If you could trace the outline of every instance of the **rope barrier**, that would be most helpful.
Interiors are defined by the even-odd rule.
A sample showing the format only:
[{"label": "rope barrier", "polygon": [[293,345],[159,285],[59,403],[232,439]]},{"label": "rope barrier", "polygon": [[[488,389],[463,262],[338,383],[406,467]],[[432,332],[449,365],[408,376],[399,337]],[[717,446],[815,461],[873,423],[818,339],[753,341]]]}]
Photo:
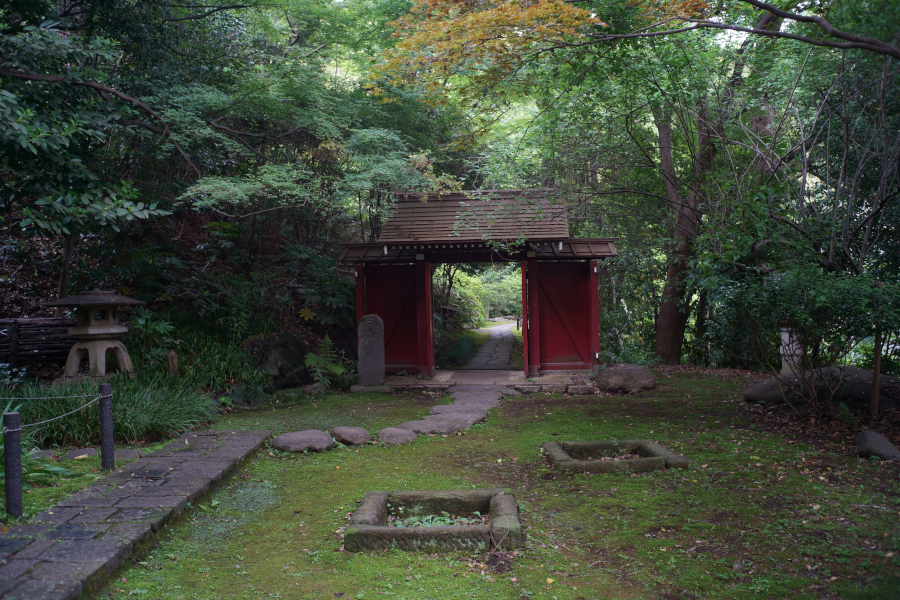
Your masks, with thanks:
[{"label": "rope barrier", "polygon": [[[58,420],[75,413],[99,401],[100,396],[94,397],[94,399],[78,408],[68,413],[39,422],[25,425],[21,425],[18,429],[8,429],[3,426],[3,433],[21,432],[23,428],[34,427]],[[85,395],[86,396],[71,396],[74,397],[90,397]]]},{"label": "rope barrier", "polygon": [[42,396],[38,397],[0,397],[0,400],[25,400],[38,399],[42,400],[55,399],[87,398],[92,397],[92,394],[80,394],[82,395],[58,396],[52,396],[46,397]]}]

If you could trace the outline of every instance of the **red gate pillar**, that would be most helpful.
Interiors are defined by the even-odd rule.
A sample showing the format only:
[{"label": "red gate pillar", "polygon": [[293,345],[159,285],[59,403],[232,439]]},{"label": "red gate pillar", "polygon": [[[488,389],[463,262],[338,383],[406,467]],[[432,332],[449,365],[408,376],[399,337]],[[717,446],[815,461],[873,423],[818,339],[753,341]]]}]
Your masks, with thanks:
[{"label": "red gate pillar", "polygon": [[430,377],[434,375],[435,367],[433,337],[432,288],[430,262],[416,261],[416,306],[417,358],[419,373]]},{"label": "red gate pillar", "polygon": [[539,341],[539,317],[538,302],[539,290],[538,263],[532,252],[528,253],[533,255],[527,258],[528,300],[528,341],[529,345],[528,352],[528,375],[536,375],[540,374],[541,357]]},{"label": "red gate pillar", "polygon": [[529,314],[527,304],[527,262],[522,260],[520,264],[521,276],[522,312],[521,323],[521,327],[523,346],[523,368],[525,377],[529,377],[529,347],[528,324],[528,318]]},{"label": "red gate pillar", "polygon": [[357,330],[360,319],[365,315],[364,277],[364,273],[365,265],[356,265],[356,318]]},{"label": "red gate pillar", "polygon": [[590,275],[589,273],[589,298],[590,322],[590,339],[589,348],[591,355],[591,360],[592,372],[596,375],[599,371],[599,302],[598,279],[598,263],[595,259],[589,262]]}]

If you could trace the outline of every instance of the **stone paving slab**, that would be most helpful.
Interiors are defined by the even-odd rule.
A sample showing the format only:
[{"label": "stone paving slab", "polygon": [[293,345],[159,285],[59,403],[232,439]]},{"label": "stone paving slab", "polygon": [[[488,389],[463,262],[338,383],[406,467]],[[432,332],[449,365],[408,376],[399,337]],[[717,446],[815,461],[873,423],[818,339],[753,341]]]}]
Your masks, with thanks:
[{"label": "stone paving slab", "polygon": [[478,349],[477,353],[468,364],[459,369],[463,370],[502,370],[506,371],[511,369],[509,362],[515,339],[511,330],[515,323],[506,323],[489,328],[490,339]]},{"label": "stone paving slab", "polygon": [[34,523],[13,526],[0,536],[0,600],[74,600],[99,588],[128,559],[152,541],[152,536],[166,523],[186,510],[188,504],[209,491],[214,483],[233,471],[270,436],[270,431],[211,431],[185,434],[158,451],[113,471],[110,475],[36,516]]}]

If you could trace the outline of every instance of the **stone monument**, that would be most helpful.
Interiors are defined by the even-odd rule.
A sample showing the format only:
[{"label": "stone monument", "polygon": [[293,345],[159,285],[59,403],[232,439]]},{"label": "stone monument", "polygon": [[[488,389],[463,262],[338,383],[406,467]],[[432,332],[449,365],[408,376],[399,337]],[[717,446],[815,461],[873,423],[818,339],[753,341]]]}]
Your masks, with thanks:
[{"label": "stone monument", "polygon": [[358,327],[358,386],[381,386],[385,384],[385,365],[384,326],[383,321],[378,315],[370,314],[362,317],[359,322]]}]

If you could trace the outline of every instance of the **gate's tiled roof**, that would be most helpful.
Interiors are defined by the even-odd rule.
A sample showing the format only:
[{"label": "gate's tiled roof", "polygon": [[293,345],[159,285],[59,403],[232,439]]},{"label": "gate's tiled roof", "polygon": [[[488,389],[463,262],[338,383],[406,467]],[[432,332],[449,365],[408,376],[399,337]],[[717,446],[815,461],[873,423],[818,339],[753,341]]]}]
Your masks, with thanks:
[{"label": "gate's tiled roof", "polygon": [[430,242],[493,241],[509,241],[520,239],[531,241],[547,241],[567,239],[569,235],[566,204],[550,202],[545,191],[501,190],[477,190],[457,192],[441,195],[399,194],[397,207],[384,225],[378,240],[378,244],[399,244]]}]

